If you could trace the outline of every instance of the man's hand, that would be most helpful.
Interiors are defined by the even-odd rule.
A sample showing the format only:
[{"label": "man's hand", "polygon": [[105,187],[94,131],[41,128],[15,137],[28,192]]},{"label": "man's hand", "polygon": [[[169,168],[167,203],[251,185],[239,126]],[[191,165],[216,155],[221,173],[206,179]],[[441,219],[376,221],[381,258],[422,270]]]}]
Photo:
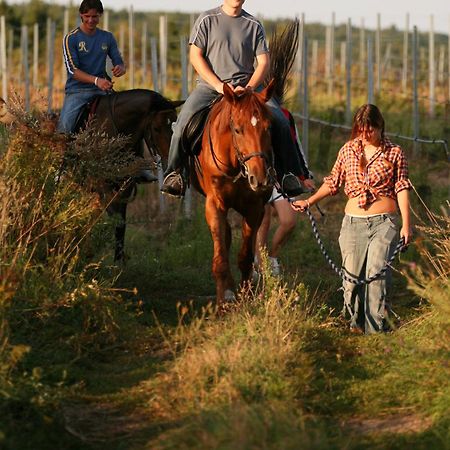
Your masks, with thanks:
[{"label": "man's hand", "polygon": [[118,77],[120,77],[126,73],[126,70],[124,66],[122,65],[117,65],[112,68],[112,72],[113,76]]},{"label": "man's hand", "polygon": [[103,78],[98,78],[96,83],[97,87],[103,91],[107,91],[112,89],[113,87],[113,83],[107,79]]}]

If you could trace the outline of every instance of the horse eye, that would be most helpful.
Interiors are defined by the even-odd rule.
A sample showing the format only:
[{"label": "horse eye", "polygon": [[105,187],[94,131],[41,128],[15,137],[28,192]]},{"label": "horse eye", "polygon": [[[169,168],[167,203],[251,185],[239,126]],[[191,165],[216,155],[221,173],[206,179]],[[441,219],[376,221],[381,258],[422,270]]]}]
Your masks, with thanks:
[{"label": "horse eye", "polygon": [[236,134],[240,134],[240,129],[239,128],[235,128],[234,130]]}]

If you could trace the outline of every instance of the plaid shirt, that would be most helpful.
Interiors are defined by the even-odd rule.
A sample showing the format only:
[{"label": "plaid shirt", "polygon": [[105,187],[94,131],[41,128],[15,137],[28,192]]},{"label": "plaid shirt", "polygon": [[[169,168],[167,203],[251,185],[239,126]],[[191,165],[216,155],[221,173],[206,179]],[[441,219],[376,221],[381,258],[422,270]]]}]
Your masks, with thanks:
[{"label": "plaid shirt", "polygon": [[364,148],[361,140],[357,138],[347,142],[340,150],[330,176],[323,178],[329,188],[332,195],[336,195],[341,185],[345,183],[344,192],[350,198],[359,197],[358,206],[363,208],[368,206],[380,197],[389,197],[395,199],[399,191],[406,189],[411,189],[411,183],[408,178],[408,167],[406,158],[401,148],[393,143],[388,139],[384,138],[380,147],[369,160],[364,170],[359,167]]}]

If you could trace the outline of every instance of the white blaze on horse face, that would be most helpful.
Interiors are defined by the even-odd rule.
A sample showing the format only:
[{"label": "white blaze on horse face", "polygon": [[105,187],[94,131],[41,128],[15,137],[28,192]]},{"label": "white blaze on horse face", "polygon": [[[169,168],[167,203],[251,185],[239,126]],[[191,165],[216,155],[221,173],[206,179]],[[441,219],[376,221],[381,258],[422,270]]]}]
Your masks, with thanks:
[{"label": "white blaze on horse face", "polygon": [[251,121],[250,121],[253,127],[257,127],[256,126],[258,122],[258,119],[254,116],[252,116]]}]

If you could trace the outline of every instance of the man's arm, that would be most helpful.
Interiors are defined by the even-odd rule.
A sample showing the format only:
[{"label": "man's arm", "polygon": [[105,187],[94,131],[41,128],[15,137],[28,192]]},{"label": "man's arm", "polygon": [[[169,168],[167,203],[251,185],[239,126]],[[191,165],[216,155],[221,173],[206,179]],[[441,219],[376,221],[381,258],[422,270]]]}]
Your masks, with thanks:
[{"label": "man's arm", "polygon": [[190,61],[192,65],[201,78],[207,82],[210,85],[218,92],[223,94],[223,83],[211,69],[203,55],[203,50],[191,43],[190,48]]},{"label": "man's arm", "polygon": [[107,90],[112,89],[113,83],[106,79],[102,78],[96,77],[83,71],[79,69],[75,69],[73,76],[74,79],[80,82],[88,84],[95,84],[99,89],[103,90]]},{"label": "man's arm", "polygon": [[261,85],[265,80],[269,72],[270,66],[270,60],[269,53],[262,53],[256,57],[257,62],[257,66],[252,76],[246,86],[254,89]]}]

